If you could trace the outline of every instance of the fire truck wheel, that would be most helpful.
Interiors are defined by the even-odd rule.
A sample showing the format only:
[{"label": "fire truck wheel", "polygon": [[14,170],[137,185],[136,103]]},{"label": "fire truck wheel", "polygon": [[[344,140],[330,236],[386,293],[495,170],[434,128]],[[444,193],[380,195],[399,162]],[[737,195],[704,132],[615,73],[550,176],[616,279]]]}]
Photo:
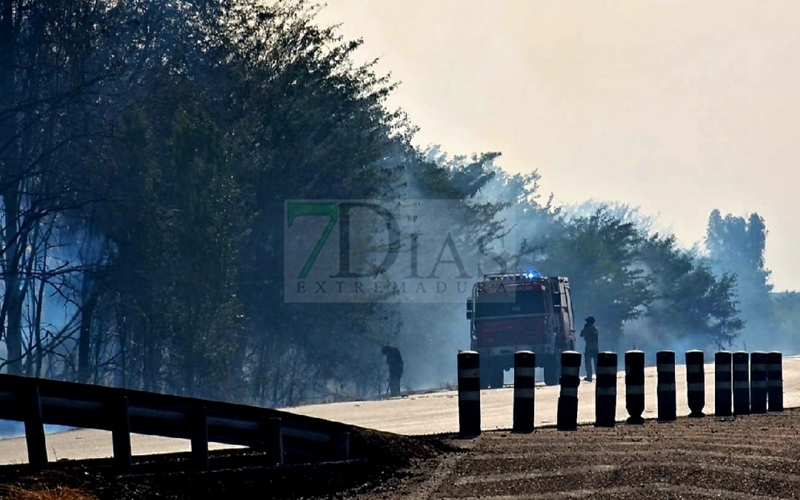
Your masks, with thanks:
[{"label": "fire truck wheel", "polygon": [[555,356],[549,356],[544,360],[543,365],[544,379],[545,385],[549,386],[558,385],[559,383],[559,364]]},{"label": "fire truck wheel", "polygon": [[494,388],[502,388],[504,380],[504,371],[501,365],[488,359],[487,362],[481,366],[480,381],[480,385],[481,389]]}]

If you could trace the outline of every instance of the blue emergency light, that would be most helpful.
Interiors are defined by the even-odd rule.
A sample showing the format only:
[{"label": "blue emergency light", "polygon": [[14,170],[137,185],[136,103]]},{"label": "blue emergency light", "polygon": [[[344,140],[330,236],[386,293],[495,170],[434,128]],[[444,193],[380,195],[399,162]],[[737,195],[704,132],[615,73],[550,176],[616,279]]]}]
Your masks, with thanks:
[{"label": "blue emergency light", "polygon": [[514,281],[531,280],[542,277],[541,273],[535,270],[529,270],[523,273],[515,274],[503,274],[485,275],[484,279],[491,281]]}]

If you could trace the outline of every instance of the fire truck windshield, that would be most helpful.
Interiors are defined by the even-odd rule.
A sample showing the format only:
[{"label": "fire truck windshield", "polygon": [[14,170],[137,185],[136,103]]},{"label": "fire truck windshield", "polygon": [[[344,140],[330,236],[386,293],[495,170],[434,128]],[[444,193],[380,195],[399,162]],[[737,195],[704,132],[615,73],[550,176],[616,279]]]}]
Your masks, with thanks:
[{"label": "fire truck windshield", "polygon": [[546,313],[546,308],[543,293],[537,290],[531,290],[527,291],[520,291],[505,293],[484,293],[478,295],[475,305],[475,319],[509,316],[529,315]]}]

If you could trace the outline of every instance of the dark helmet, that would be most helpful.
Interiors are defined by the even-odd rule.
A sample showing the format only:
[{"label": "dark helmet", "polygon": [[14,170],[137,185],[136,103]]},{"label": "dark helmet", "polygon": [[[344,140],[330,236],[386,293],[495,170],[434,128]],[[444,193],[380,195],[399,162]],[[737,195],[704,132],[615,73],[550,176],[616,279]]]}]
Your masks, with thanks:
[{"label": "dark helmet", "polygon": [[595,318],[592,316],[587,316],[589,317],[585,318],[585,321],[590,324],[594,324],[595,322]]}]

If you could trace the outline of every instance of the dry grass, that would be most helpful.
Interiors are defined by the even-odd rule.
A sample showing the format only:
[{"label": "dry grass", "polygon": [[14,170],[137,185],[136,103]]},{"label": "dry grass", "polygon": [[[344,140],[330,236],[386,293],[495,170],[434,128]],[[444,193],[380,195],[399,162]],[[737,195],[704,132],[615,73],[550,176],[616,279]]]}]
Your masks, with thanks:
[{"label": "dry grass", "polygon": [[97,500],[96,496],[81,489],[66,487],[61,487],[34,489],[28,489],[15,486],[0,486],[0,499],[5,500]]},{"label": "dry grass", "polygon": [[450,391],[454,391],[458,389],[458,387],[457,382],[447,381],[442,384],[439,387],[440,390]]}]

